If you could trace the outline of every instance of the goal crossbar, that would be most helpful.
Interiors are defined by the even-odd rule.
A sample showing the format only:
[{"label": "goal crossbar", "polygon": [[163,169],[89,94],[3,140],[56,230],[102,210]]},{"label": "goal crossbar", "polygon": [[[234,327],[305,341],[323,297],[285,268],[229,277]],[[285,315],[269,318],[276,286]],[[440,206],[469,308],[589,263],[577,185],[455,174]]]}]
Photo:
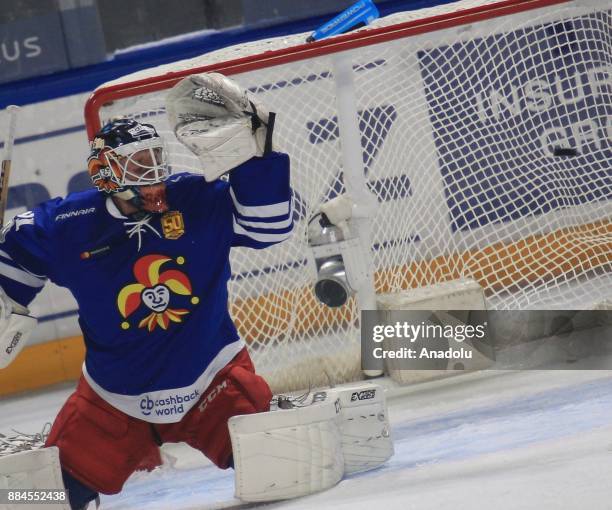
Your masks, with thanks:
[{"label": "goal crossbar", "polygon": [[86,103],[84,112],[88,137],[90,141],[101,126],[100,122],[99,111],[102,106],[112,101],[135,95],[169,89],[186,76],[199,73],[214,72],[231,75],[349,50],[374,44],[435,31],[558,4],[566,3],[571,0],[506,0],[501,2],[438,15],[419,20],[413,20],[386,27],[366,28],[359,31],[313,42],[247,56],[216,64],[211,64],[167,73],[162,76],[155,76],[98,88],[92,94]]}]

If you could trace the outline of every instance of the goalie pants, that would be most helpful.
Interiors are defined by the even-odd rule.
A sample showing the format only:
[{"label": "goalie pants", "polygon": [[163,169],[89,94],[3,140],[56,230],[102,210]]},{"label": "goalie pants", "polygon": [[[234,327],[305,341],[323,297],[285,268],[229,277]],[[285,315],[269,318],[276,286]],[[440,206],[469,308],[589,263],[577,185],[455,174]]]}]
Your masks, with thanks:
[{"label": "goalie pants", "polygon": [[155,467],[159,462],[159,444],[167,442],[184,442],[199,450],[221,469],[232,466],[232,453],[227,421],[232,416],[269,410],[272,394],[265,380],[256,374],[247,350],[243,350],[217,374],[198,402],[184,417],[180,422],[165,424],[153,424],[130,416],[113,407],[96,394],[82,376],[75,392],[71,395],[58,414],[46,443],[47,447],[54,445],[59,448],[61,468],[78,481],[88,487],[104,494],[118,493],[129,476],[138,469]]}]

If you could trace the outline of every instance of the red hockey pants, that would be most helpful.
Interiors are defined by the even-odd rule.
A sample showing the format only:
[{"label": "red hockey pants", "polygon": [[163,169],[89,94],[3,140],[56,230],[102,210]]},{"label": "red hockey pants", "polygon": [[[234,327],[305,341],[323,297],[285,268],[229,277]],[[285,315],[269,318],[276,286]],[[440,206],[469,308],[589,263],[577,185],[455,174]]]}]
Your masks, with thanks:
[{"label": "red hockey pants", "polygon": [[130,416],[113,407],[97,395],[82,376],[75,392],[71,395],[57,416],[46,444],[59,447],[61,467],[88,487],[104,494],[113,494],[119,492],[130,475],[137,469],[154,467],[159,464],[159,443],[183,441],[199,450],[222,469],[229,467],[232,453],[227,421],[232,416],[269,410],[272,394],[265,380],[256,374],[248,352],[244,349],[218,373],[198,402],[179,422],[166,424],[152,424]]}]

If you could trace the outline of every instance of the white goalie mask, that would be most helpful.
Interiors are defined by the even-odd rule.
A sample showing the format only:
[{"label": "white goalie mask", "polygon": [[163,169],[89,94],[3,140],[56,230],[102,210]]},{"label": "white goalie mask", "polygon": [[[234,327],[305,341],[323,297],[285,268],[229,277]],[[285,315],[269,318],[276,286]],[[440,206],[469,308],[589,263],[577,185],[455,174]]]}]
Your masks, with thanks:
[{"label": "white goalie mask", "polygon": [[103,127],[95,136],[91,143],[91,151],[88,161],[88,170],[93,183],[99,191],[129,201],[141,211],[162,213],[168,210],[164,182],[170,175],[167,153],[164,142],[152,125],[139,123],[131,119],[116,119]]},{"label": "white goalie mask", "polygon": [[131,119],[117,119],[105,125],[95,136],[91,143],[91,150],[88,160],[88,170],[94,185],[100,190],[109,194],[121,192],[133,187],[149,186],[159,184],[166,180],[170,173],[166,148],[163,140],[152,125],[139,123]]},{"label": "white goalie mask", "polygon": [[121,187],[134,186],[143,186],[161,183],[167,179],[170,173],[166,148],[161,138],[151,138],[146,140],[129,143],[107,151],[106,156],[109,162],[113,162],[120,170],[120,176],[119,183]]}]

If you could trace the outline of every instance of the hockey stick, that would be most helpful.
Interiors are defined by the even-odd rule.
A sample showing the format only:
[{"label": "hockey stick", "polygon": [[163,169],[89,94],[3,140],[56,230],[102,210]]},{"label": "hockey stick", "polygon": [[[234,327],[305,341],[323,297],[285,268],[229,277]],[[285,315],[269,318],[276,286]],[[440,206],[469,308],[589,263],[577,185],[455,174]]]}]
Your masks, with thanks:
[{"label": "hockey stick", "polygon": [[9,117],[8,135],[4,145],[4,157],[1,164],[0,181],[0,228],[4,223],[4,217],[6,209],[10,174],[12,159],[12,153],[15,137],[17,113],[19,109],[19,107],[15,105],[10,105],[5,109],[8,113]]}]

